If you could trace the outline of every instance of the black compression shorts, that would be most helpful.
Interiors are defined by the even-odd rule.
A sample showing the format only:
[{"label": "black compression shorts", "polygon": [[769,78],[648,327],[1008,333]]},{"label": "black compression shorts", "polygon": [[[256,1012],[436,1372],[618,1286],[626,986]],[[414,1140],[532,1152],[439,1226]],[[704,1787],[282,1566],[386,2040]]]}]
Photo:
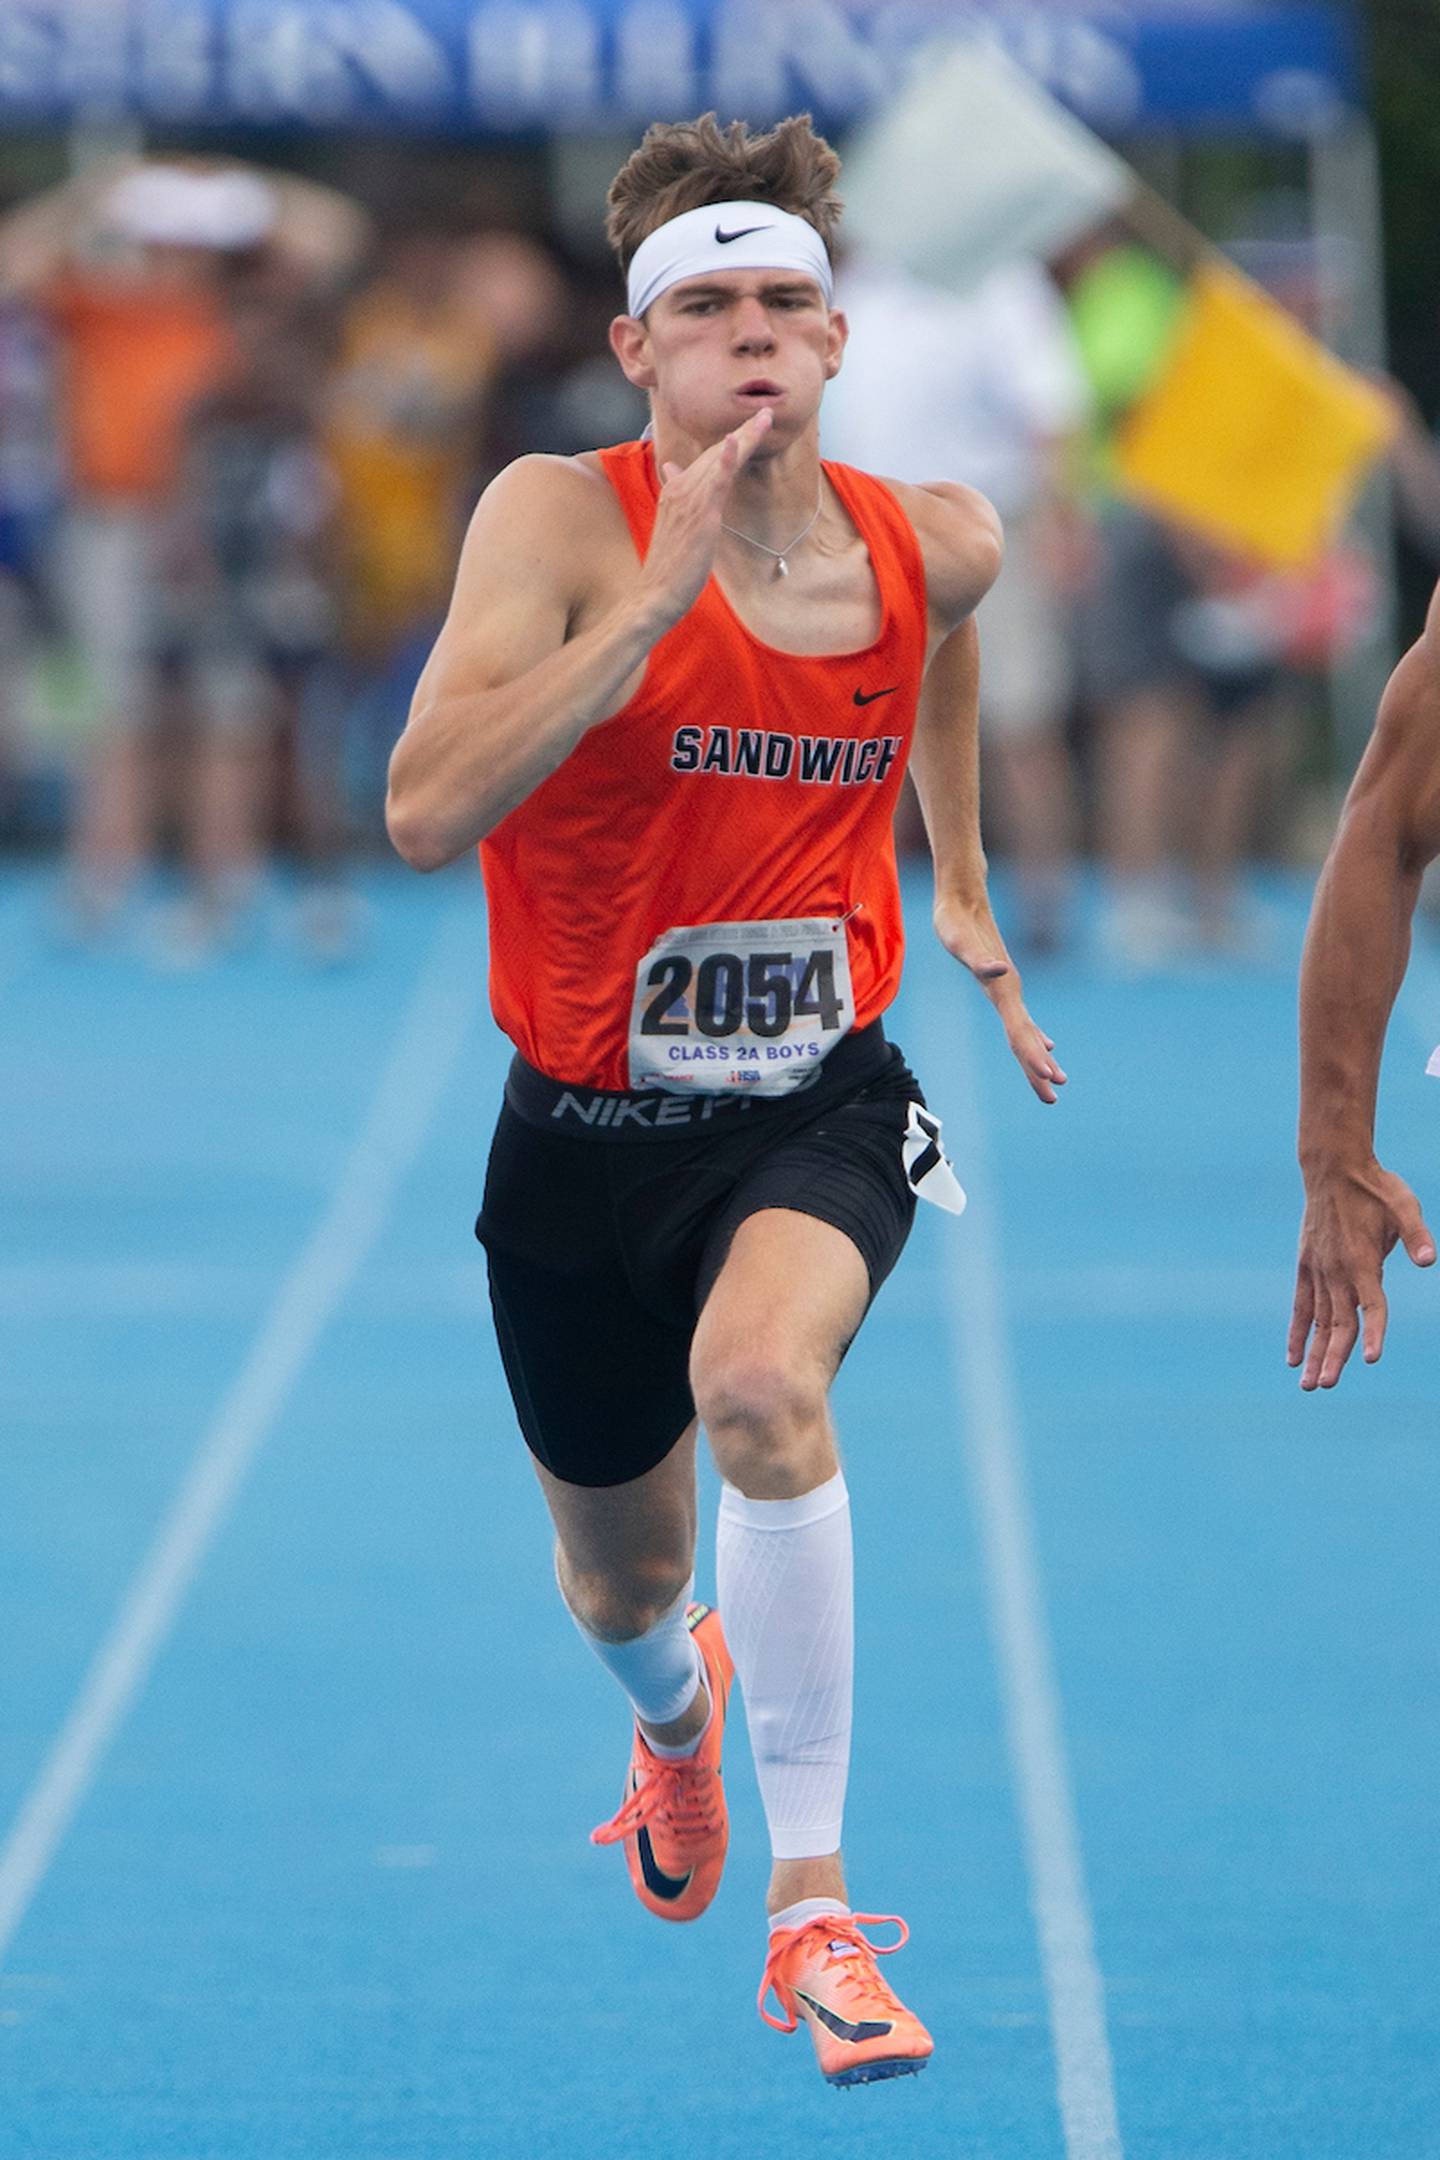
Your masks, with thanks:
[{"label": "black compression shorts", "polygon": [[789,1208],[833,1225],[850,1238],[866,1261],[872,1298],[900,1255],[913,1221],[915,1199],[901,1156],[909,1104],[924,1102],[916,1080],[877,1022],[836,1046],[815,1086],[783,1099],[634,1095],[563,1087],[516,1058],[492,1147],[477,1235],[487,1252],[493,1310],[505,1370],[525,1440],[540,1462],[565,1481],[594,1488],[627,1482],[658,1465],[695,1415],[687,1370],[694,1325],[742,1220],[765,1208]]}]

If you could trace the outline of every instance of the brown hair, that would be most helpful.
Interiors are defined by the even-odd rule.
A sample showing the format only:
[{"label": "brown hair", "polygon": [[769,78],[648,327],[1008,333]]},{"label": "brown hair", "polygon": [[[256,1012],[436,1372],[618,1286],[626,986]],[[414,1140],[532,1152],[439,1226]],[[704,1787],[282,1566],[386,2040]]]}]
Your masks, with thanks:
[{"label": "brown hair", "polygon": [[792,115],[767,132],[755,134],[739,119],[722,129],[712,111],[692,121],[653,124],[612,182],[607,199],[607,237],[617,254],[623,275],[644,238],[669,220],[689,210],[737,198],[764,201],[805,219],[816,229],[830,254],[842,205],[834,192],[841,161],[826,140],[814,131],[810,114]]}]

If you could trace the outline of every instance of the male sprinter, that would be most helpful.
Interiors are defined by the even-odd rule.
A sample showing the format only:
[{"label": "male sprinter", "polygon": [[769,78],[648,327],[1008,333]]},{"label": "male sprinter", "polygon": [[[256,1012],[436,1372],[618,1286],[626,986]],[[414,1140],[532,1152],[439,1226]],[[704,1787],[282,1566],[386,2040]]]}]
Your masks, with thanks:
[{"label": "male sprinter", "polygon": [[[986,986],[1032,1088],[1047,1103],[1064,1077],[1025,1009],[990,911],[977,827],[975,607],[996,574],[1001,546],[993,513],[965,487],[890,484],[819,459],[816,415],[847,335],[831,304],[837,158],[802,117],[760,136],[705,120],[653,128],[612,185],[609,228],[629,289],[611,344],[628,380],[650,393],[654,439],[571,459],[526,457],[499,476],[476,509],[451,608],[390,769],[389,832],[407,861],[430,869],[480,841],[491,919],[493,1009],[516,1046],[478,1222],[507,1377],[556,1527],[559,1586],[581,1632],[627,1693],[637,1720],[621,1810],[594,1837],[624,1844],[637,1896],[662,1919],[693,1920],[715,1895],[728,1837],[718,1762],[732,1656],[743,1693],[775,1858],[761,2011],[785,2031],[806,2018],[826,2077],[850,2084],[918,2070],[932,2040],[885,1984],[847,1894],[839,1847],[851,1728],[852,1570],[848,1499],[826,1403],[832,1376],[907,1236],[917,1190],[963,1204],[917,1086],[880,1023],[900,978],[902,936],[891,815],[910,753],[935,853],[938,935]],[[714,1612],[692,1603],[697,1418],[724,1478],[716,1572],[730,1649]],[[773,1985],[785,2020],[763,2011]]]},{"label": "male sprinter", "polygon": [[1388,1312],[1381,1279],[1384,1261],[1398,1240],[1417,1266],[1432,1266],[1437,1250],[1413,1191],[1397,1176],[1380,1167],[1374,1153],[1374,1123],[1380,1063],[1388,1018],[1406,969],[1413,915],[1426,865],[1440,854],[1440,593],[1437,586],[1423,635],[1399,662],[1383,694],[1374,733],[1353,781],[1313,903],[1301,974],[1301,1078],[1299,1153],[1306,1194],[1288,1352],[1291,1366],[1303,1363],[1302,1389],[1334,1388],[1363,1329],[1363,1359],[1373,1364],[1382,1353]]}]

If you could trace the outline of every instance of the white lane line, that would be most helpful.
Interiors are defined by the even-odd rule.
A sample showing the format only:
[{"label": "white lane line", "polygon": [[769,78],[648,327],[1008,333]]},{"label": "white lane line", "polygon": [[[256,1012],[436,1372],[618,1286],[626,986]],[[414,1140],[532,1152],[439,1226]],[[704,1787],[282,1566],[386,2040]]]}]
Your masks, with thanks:
[{"label": "white lane line", "polygon": [[[262,1308],[274,1274],[264,1268],[198,1262],[114,1261],[0,1262],[0,1322],[196,1322],[230,1319]],[[1063,1321],[1102,1319],[1224,1321],[1252,1320],[1293,1287],[1293,1269],[1285,1267],[1211,1268],[1174,1265],[1076,1265],[1058,1279],[1053,1271],[1012,1266],[1007,1275],[1007,1303],[1011,1313],[1038,1313]],[[419,1312],[472,1319],[485,1305],[483,1268],[472,1262],[371,1267],[355,1306],[368,1318],[397,1319]],[[939,1318],[949,1295],[942,1285],[910,1273],[887,1287],[886,1311],[918,1318]]]},{"label": "white lane line", "polygon": [[[0,1262],[0,1322],[50,1323],[177,1322],[235,1321],[253,1311],[257,1317],[265,1309],[274,1279],[273,1269],[180,1261],[168,1262],[115,1260],[107,1262]],[[368,1318],[399,1319],[422,1312],[436,1318],[458,1315],[471,1319],[485,1308],[484,1265],[470,1264],[395,1265],[371,1268],[353,1306]]]},{"label": "white lane line", "polygon": [[7,1951],[112,1738],[145,1684],[152,1662],[232,1501],[330,1319],[363,1266],[433,1118],[471,1019],[479,976],[473,906],[446,916],[411,999],[364,1123],[323,1216],[288,1272],[131,1585],[0,1853],[0,1963]]},{"label": "white lane line", "polygon": [[[1067,2160],[1122,2160],[1102,1978],[1095,1949],[1028,1494],[1021,1421],[1001,1279],[1001,1260],[972,1019],[965,1006],[970,987],[961,981],[952,989],[954,1024],[943,1036],[932,1017],[923,1074],[945,1075],[945,1099],[930,1097],[942,1119],[951,1111],[946,1140],[971,1204],[963,1220],[944,1229],[948,1335],[964,1427],[963,1442],[983,1555],[989,1613],[1019,1808],[1056,2065],[1057,2094]],[[1036,1115],[1064,1116],[1064,1104],[1048,1112],[1036,1105]]]},{"label": "white lane line", "polygon": [[[1190,1268],[1170,1265],[1168,1257],[1149,1266],[1076,1265],[1063,1272],[1011,1265],[1006,1274],[1008,1313],[1067,1322],[1096,1320],[1226,1322],[1253,1321],[1293,1288],[1293,1266]],[[910,1273],[886,1286],[886,1311],[918,1318],[937,1318],[948,1305],[949,1293],[945,1284]],[[4,1308],[4,1280],[0,1272],[0,1313]]]}]

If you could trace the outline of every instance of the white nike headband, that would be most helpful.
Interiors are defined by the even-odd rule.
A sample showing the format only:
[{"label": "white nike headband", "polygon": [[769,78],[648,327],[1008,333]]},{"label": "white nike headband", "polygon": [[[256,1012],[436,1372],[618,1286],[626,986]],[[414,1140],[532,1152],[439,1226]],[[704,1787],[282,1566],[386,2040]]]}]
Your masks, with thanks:
[{"label": "white nike headband", "polygon": [[825,246],[816,229],[804,219],[768,203],[740,200],[708,205],[680,214],[652,232],[638,247],[628,270],[627,306],[630,317],[641,318],[658,297],[679,282],[717,271],[765,269],[795,271],[816,281],[828,307],[834,304],[834,277]]}]

